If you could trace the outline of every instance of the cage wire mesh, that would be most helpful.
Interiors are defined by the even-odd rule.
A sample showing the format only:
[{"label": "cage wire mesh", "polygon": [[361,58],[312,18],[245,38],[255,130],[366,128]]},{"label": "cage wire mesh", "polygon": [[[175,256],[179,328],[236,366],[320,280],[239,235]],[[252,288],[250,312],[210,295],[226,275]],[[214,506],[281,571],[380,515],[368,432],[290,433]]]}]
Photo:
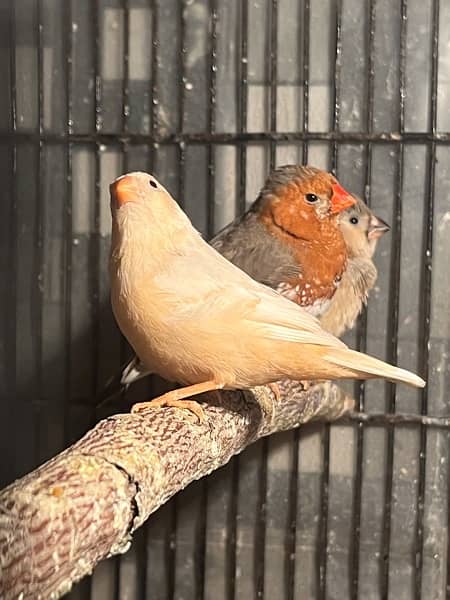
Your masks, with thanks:
[{"label": "cage wire mesh", "polygon": [[[429,380],[423,393],[374,381],[354,387],[359,410],[448,414],[450,313],[448,309],[450,241],[450,58],[450,4],[444,0],[241,0],[3,0],[0,4],[2,86],[0,90],[1,250],[1,483],[5,484],[57,453],[91,426],[93,398],[128,353],[109,311],[107,264],[110,228],[108,183],[120,173],[134,169],[151,170],[168,187],[206,237],[212,235],[254,199],[270,167],[295,161],[334,170],[347,188],[364,197],[393,230],[380,242],[376,260],[380,275],[366,313],[346,342],[420,373]],[[73,599],[270,599],[353,598],[438,599],[448,597],[448,432],[423,426],[395,427],[387,422],[379,426],[352,424],[309,426],[258,442],[215,474],[191,486],[156,513],[138,533],[127,555],[103,563],[67,596]]]}]

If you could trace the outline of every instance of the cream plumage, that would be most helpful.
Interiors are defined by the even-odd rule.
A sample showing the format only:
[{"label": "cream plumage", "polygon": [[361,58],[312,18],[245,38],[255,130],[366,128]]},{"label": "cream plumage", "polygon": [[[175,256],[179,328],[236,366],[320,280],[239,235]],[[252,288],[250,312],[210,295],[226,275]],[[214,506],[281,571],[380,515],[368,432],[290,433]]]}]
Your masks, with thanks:
[{"label": "cream plumage", "polygon": [[368,296],[377,279],[377,269],[372,259],[379,238],[391,228],[383,220],[376,216],[362,200],[355,196],[356,204],[339,215],[339,225],[348,250],[348,258],[346,268],[342,275],[340,284],[331,300],[329,307],[320,318],[320,324],[327,331],[336,336],[340,336],[348,329],[352,328],[363,307],[367,302]]},{"label": "cream plumage", "polygon": [[181,399],[204,391],[223,388],[247,388],[287,378],[301,380],[380,377],[420,387],[426,384],[418,376],[363,354],[350,350],[339,340],[323,330],[317,320],[299,307],[267,287],[256,282],[224,258],[205,242],[167,191],[153,176],[143,173],[131,173],[116,180],[111,186],[111,205],[113,220],[110,268],[112,307],[120,328],[147,369],[165,378],[188,386],[164,395],[155,403],[179,405]]}]

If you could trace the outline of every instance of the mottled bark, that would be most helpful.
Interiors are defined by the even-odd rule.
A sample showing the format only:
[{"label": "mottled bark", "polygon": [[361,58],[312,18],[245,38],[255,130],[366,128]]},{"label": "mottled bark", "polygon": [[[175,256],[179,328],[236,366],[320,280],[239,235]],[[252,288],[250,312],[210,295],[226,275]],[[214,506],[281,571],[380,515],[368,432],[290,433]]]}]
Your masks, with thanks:
[{"label": "mottled bark", "polygon": [[205,395],[206,423],[192,423],[187,411],[170,408],[147,410],[141,413],[116,415],[102,421],[74,445],[28,475],[12,484],[0,493],[0,599],[5,600],[23,598],[43,599],[59,597],[70,589],[73,583],[92,571],[97,563],[108,556],[125,552],[131,543],[132,533],[159,507],[179,490],[228,462],[231,457],[262,436],[295,427],[314,418],[333,420],[352,408],[353,402],[336,386],[328,382],[315,385],[304,391],[299,383],[283,381],[280,385],[281,399],[276,399],[272,390],[266,387],[256,388],[251,392],[226,392]]}]

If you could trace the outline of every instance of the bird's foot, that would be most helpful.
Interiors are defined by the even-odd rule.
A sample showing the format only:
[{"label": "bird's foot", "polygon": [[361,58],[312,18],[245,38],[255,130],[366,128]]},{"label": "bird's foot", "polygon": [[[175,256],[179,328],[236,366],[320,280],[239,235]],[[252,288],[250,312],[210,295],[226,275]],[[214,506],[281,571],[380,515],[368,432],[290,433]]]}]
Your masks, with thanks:
[{"label": "bird's foot", "polygon": [[157,408],[166,406],[185,409],[194,414],[194,419],[192,415],[186,415],[192,422],[204,422],[206,419],[205,412],[199,403],[193,400],[183,400],[170,397],[171,392],[168,393],[161,396],[150,401],[142,402],[133,405],[131,412],[133,413],[140,412],[148,408]]},{"label": "bird's foot", "polygon": [[315,386],[321,385],[325,383],[330,380],[317,379],[315,380],[302,380],[301,382],[303,389],[304,392],[306,392],[311,388]]},{"label": "bird's foot", "polygon": [[196,416],[196,421],[205,422],[206,416],[204,411],[199,403],[193,400],[185,400],[187,397],[206,392],[224,388],[223,384],[210,380],[170,391],[150,401],[138,403],[132,407],[131,412],[138,412],[148,408],[154,408],[166,406],[187,409]]},{"label": "bird's foot", "polygon": [[275,396],[275,401],[278,402],[281,400],[281,392],[278,383],[274,382],[270,383],[269,382],[268,386],[274,394]]},{"label": "bird's foot", "polygon": [[307,392],[311,387],[317,383],[316,381],[306,380],[302,380],[301,383],[302,387],[304,392]]}]

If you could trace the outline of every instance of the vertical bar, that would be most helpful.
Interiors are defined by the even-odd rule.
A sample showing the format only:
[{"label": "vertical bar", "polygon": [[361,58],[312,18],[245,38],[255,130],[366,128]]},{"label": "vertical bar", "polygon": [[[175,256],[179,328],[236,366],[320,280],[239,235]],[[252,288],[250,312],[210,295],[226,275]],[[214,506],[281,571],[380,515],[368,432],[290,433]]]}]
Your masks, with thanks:
[{"label": "vertical bar", "polygon": [[[270,21],[270,40],[269,63],[269,75],[270,97],[270,103],[269,128],[272,133],[276,132],[277,128],[277,54],[278,0],[271,0]],[[271,141],[270,146],[270,170],[274,170],[276,159],[276,146],[275,142]]]},{"label": "vertical bar", "polygon": [[[123,46],[124,50],[123,57],[123,65],[122,72],[123,76],[122,83],[122,104],[121,108],[122,122],[122,133],[125,138],[129,131],[130,106],[129,101],[129,87],[130,83],[129,72],[129,39],[130,13],[129,0],[122,0],[123,18]],[[128,144],[126,140],[122,143],[123,165],[123,171],[128,172]],[[122,347],[122,354],[125,349],[125,345],[123,342]],[[123,355],[120,360],[125,359]]]},{"label": "vertical bar", "polygon": [[[123,24],[123,45],[122,68],[121,107],[121,123],[122,135],[124,139],[121,144],[122,163],[121,168],[122,173],[128,173],[129,167],[128,142],[126,138],[129,131],[129,118],[130,114],[129,95],[129,27],[130,23],[129,6],[129,0],[122,0]],[[120,600],[121,595],[122,563],[121,555],[114,556],[115,586],[115,600]],[[119,343],[120,345],[119,355],[120,357],[120,365],[125,364],[129,346],[125,337],[121,334]],[[146,577],[138,576],[139,586],[145,586]],[[100,267],[98,275],[100,276]],[[125,395],[125,389],[122,394]]]},{"label": "vertical bar", "polygon": [[[130,106],[129,101],[129,87],[130,83],[129,74],[129,37],[130,13],[129,0],[122,0],[123,20],[123,57],[122,78],[122,104],[121,108],[122,122],[122,134],[125,139],[129,131]],[[122,155],[122,172],[125,173],[129,171],[129,158],[128,154],[129,146],[126,139],[121,143]],[[120,365],[124,364],[128,353],[128,345],[124,336],[120,337]]]},{"label": "vertical bar", "polygon": [[[247,112],[248,90],[248,0],[243,0],[241,4],[241,23],[240,30],[241,34],[240,47],[239,80],[239,87],[237,91],[239,99],[239,108],[238,121],[239,133],[245,133],[247,130]],[[239,186],[236,210],[240,214],[244,212],[246,207],[246,171],[247,149],[245,143],[241,143],[239,147]]]},{"label": "vertical bar", "polygon": [[158,22],[159,0],[151,0],[152,26],[152,51],[151,74],[151,123],[152,151],[150,154],[150,170],[153,171],[154,163],[154,158],[153,154],[156,147],[155,145],[155,141],[158,136],[159,129],[158,108],[158,94],[157,75],[159,43],[158,34],[159,23]]},{"label": "vertical bar", "polygon": [[129,131],[129,118],[130,114],[129,97],[129,86],[130,82],[129,75],[129,37],[130,15],[130,11],[129,0],[122,0],[123,18],[123,46],[124,50],[123,57],[123,67],[122,71],[123,75],[122,86],[122,105],[121,109],[122,119],[122,133],[126,135]]},{"label": "vertical bar", "polygon": [[[261,454],[259,466],[259,480],[257,518],[256,522],[255,541],[254,567],[255,571],[255,598],[264,598],[264,585],[265,553],[267,518],[266,511],[268,462],[268,441],[265,437],[261,442]],[[277,84],[277,55],[276,51],[277,45],[277,0],[272,0],[270,4],[269,27],[270,27],[269,44],[269,89],[270,93],[269,102],[269,129],[271,133],[276,132]],[[275,167],[276,153],[276,144],[270,140],[269,165],[270,172]]]},{"label": "vertical bar", "polygon": [[43,367],[42,358],[43,290],[43,258],[44,212],[43,193],[44,169],[44,154],[43,137],[44,133],[43,116],[44,89],[43,72],[43,5],[42,0],[38,0],[37,7],[37,17],[38,83],[38,115],[39,145],[36,180],[36,202],[35,243],[36,249],[34,259],[31,305],[33,329],[33,339],[36,375],[35,398],[31,400],[35,422],[36,437],[35,458],[40,456],[40,434],[39,421],[44,408],[42,394],[42,371]]},{"label": "vertical bar", "polygon": [[[300,441],[300,428],[295,428],[292,443],[292,456],[291,473],[289,481],[289,500],[288,531],[286,549],[287,562],[286,571],[287,583],[286,581],[287,600],[294,600],[295,596],[295,582],[296,560],[297,536],[297,500],[299,491],[298,480]],[[301,77],[303,88],[303,99],[302,128],[303,134],[307,133],[309,128],[309,19],[310,11],[309,0],[304,0],[303,9],[303,60]],[[302,164],[306,165],[308,162],[308,145],[305,138],[302,144]]]},{"label": "vertical bar", "polygon": [[[266,537],[267,517],[266,513],[268,456],[268,441],[265,437],[261,442],[261,455],[259,473],[257,529],[255,533],[255,598],[264,598],[264,575],[266,552]],[[270,6],[270,13],[269,24],[270,28],[269,45],[269,88],[270,92],[269,111],[269,129],[271,133],[275,133],[277,126],[277,45],[278,7],[278,0],[272,0]],[[276,157],[276,142],[270,141],[269,167],[271,171],[275,168]]]},{"label": "vertical bar", "polygon": [[[238,498],[239,484],[240,460],[238,455],[232,459],[230,505],[228,523],[227,554],[227,565],[228,575],[226,579],[228,583],[227,588],[227,600],[235,600],[236,594],[236,559]],[[247,129],[248,76],[248,0],[243,0],[240,4],[240,40],[239,73],[237,94],[239,99],[238,104],[238,133],[245,133]],[[239,165],[239,174],[236,210],[237,214],[242,214],[246,207],[246,176],[247,148],[244,142],[241,142],[238,149]]]},{"label": "vertical bar", "polygon": [[[327,569],[328,535],[329,491],[330,465],[330,425],[326,424],[323,429],[322,438],[322,464],[321,495],[318,542],[317,563],[318,591],[318,599],[325,600],[327,592]],[[334,133],[339,133],[340,105],[340,78],[341,56],[341,24],[342,0],[337,0],[336,5],[335,30],[336,34],[334,76],[334,103],[332,129]],[[331,162],[332,172],[336,174],[338,155],[338,147],[337,142],[333,142]]]},{"label": "vertical bar", "polygon": [[[170,528],[166,547],[167,565],[167,590],[168,600],[174,600],[175,596],[176,570],[176,561],[178,514],[178,501],[176,496],[171,503]],[[153,140],[159,134],[158,105],[157,73],[159,42],[158,35],[159,27],[158,22],[159,0],[152,0],[152,44],[153,48],[152,59],[152,132]],[[178,133],[182,132],[184,125],[184,79],[186,52],[185,43],[184,0],[179,3],[179,62],[178,66],[179,96]],[[179,175],[178,202],[182,202],[184,195],[184,178],[185,156],[184,144],[180,143],[178,147],[180,168]]]},{"label": "vertical bar", "polygon": [[[431,312],[433,242],[435,170],[436,158],[436,144],[434,140],[429,144],[428,157],[428,175],[426,215],[424,249],[422,264],[422,291],[421,306],[423,318],[421,323],[420,350],[421,348],[419,362],[422,366],[422,377],[427,381],[429,377],[430,334]],[[423,530],[425,498],[427,430],[425,426],[421,425],[420,430],[419,470],[417,503],[416,507],[417,513],[415,549],[416,562],[415,581],[415,600],[422,598],[422,577],[424,548],[423,547],[424,537]],[[432,28],[432,52],[430,102],[430,128],[434,139],[437,131],[438,54],[439,50],[439,0],[434,0],[433,5]],[[421,414],[428,414],[428,386],[421,390]]]},{"label": "vertical bar", "polygon": [[[401,240],[402,209],[403,166],[404,150],[403,143],[400,143],[397,156],[397,175],[393,229],[392,233],[393,241],[390,281],[394,282],[389,297],[389,309],[388,338],[389,342],[388,361],[396,364],[398,353],[398,339],[400,296]],[[389,423],[386,456],[386,465],[383,521],[381,579],[381,592],[382,598],[389,598],[389,575],[391,532],[394,449],[395,441],[395,433],[393,425]],[[399,53],[400,57],[399,88],[399,132],[404,133],[404,110],[406,43],[407,6],[406,0],[401,0],[400,11],[400,44]],[[396,385],[387,382],[387,410],[390,414],[396,411]]]},{"label": "vertical bar", "polygon": [[[100,219],[100,142],[95,142],[94,168],[95,172],[94,179],[94,216],[93,231],[90,236],[89,245],[89,261],[90,265],[88,282],[91,305],[92,353],[91,356],[92,366],[91,395],[95,399],[98,387],[99,357],[99,294],[100,260],[99,241]],[[94,44],[93,59],[95,88],[94,97],[94,130],[95,134],[101,133],[103,123],[102,110],[102,84],[100,72],[101,48],[99,6],[99,2],[91,2],[91,15],[94,33]],[[119,587],[119,574],[116,568],[115,595]]]},{"label": "vertical bar", "polygon": [[[91,393],[94,398],[98,389],[99,329],[99,281],[100,267],[99,262],[100,258],[99,253],[100,209],[100,144],[96,141],[95,148],[95,185],[94,208],[94,229],[91,237],[90,252],[90,262],[92,266],[90,273],[90,280],[91,312],[93,341],[92,360],[92,372]],[[95,90],[94,112],[95,134],[101,133],[102,127],[102,86],[100,72],[100,31],[99,10],[97,1],[91,4],[95,35],[94,44],[94,68]]]},{"label": "vertical bar", "polygon": [[[216,125],[216,114],[215,110],[216,104],[217,42],[217,18],[218,20],[216,0],[210,0],[210,13],[211,25],[210,48],[210,66],[208,121],[208,130],[211,135],[215,133]],[[208,239],[214,234],[214,204],[215,182],[215,156],[212,143],[208,145],[208,187],[209,193],[207,231]]]},{"label": "vertical bar", "polygon": [[[200,494],[198,511],[197,534],[197,548],[195,564],[196,568],[195,578],[196,582],[196,597],[202,600],[205,595],[205,564],[208,503],[208,480],[204,477],[200,486]],[[214,134],[216,127],[216,89],[217,57],[217,22],[218,18],[216,0],[209,0],[210,18],[210,44],[209,67],[209,94],[208,117],[208,130],[210,134]],[[211,142],[208,146],[208,193],[207,216],[207,238],[211,238],[214,232],[214,216],[215,176],[215,152]]]},{"label": "vertical bar", "polygon": [[[11,145],[12,163],[12,180],[9,216],[10,230],[10,242],[8,250],[8,255],[10,268],[9,279],[11,283],[5,291],[7,295],[6,332],[6,341],[8,345],[7,360],[9,413],[14,420],[14,410],[17,388],[16,384],[17,354],[16,344],[17,330],[17,315],[16,311],[17,291],[17,147],[16,143],[17,121],[17,94],[16,71],[16,35],[15,0],[10,0],[9,8],[10,12],[10,66],[10,100],[12,141]],[[11,467],[9,473],[5,473],[8,482],[17,475]],[[10,445],[12,440],[8,435]],[[13,464],[12,460],[8,462]]]},{"label": "vertical bar", "polygon": [[[309,130],[309,53],[310,41],[309,37],[310,29],[310,0],[304,0],[303,21],[303,78],[303,106],[302,125],[303,133],[307,134]],[[302,145],[302,162],[305,166],[308,162],[308,144],[305,138]]]},{"label": "vertical bar", "polygon": [[[300,428],[296,428],[293,433],[292,446],[292,462],[290,468],[290,473],[288,497],[289,499],[288,526],[286,554],[287,600],[294,600],[295,594],[296,557],[297,537],[297,522],[298,518],[297,509],[299,489],[299,456],[301,432]],[[308,132],[309,126],[309,38],[310,16],[310,0],[304,0],[303,9],[303,26],[299,30],[303,33],[303,37],[301,45],[302,49],[302,69],[300,77],[302,82],[303,92],[302,130],[304,134]],[[307,164],[308,158],[308,148],[306,138],[302,143],[302,164]]]},{"label": "vertical bar", "polygon": [[17,130],[17,108],[16,87],[17,89],[16,80],[16,33],[15,10],[15,0],[10,0],[10,44],[11,48],[10,57],[10,93],[11,127],[13,134],[15,134]]},{"label": "vertical bar", "polygon": [[[362,488],[364,453],[364,425],[361,421],[357,424],[356,441],[356,459],[352,517],[351,578],[350,587],[352,600],[358,600],[359,590],[360,546],[361,515],[362,505]],[[368,65],[366,131],[369,136],[372,132],[373,126],[374,100],[374,45],[376,9],[375,0],[370,0],[369,7],[367,44]],[[357,338],[357,347],[359,351],[365,352],[367,344],[367,313],[365,308],[358,321]],[[369,141],[366,146],[365,198],[366,203],[370,205],[370,187],[372,167],[372,145]],[[356,381],[355,386],[358,410],[363,412],[365,408],[365,389],[364,382]]]},{"label": "vertical bar", "polygon": [[[180,5],[179,24],[180,31],[179,38],[180,36],[179,73],[179,103],[178,126],[178,134],[182,137],[184,129],[185,115],[185,85],[186,59],[186,27],[184,13],[186,0],[182,0]],[[181,140],[178,147],[180,168],[179,175],[178,201],[183,205],[184,203],[185,165],[186,158],[185,153],[185,142]]]},{"label": "vertical bar", "polygon": [[[336,39],[335,52],[334,75],[334,104],[332,124],[332,131],[335,133],[339,133],[340,112],[340,73],[341,67],[342,45],[341,41],[342,29],[341,21],[342,5],[342,0],[338,0],[336,3],[336,16],[335,25]],[[331,160],[333,173],[336,173],[338,158],[338,146],[337,142],[333,142],[332,149],[332,155]]]},{"label": "vertical bar", "polygon": [[266,437],[261,440],[261,454],[259,470],[259,479],[258,502],[255,537],[255,563],[254,567],[255,579],[255,600],[264,598],[264,581],[265,555],[266,531],[266,508],[267,486],[267,471],[268,449],[268,442]]},{"label": "vertical bar", "polygon": [[72,0],[67,0],[65,6],[65,30],[66,78],[66,132],[67,136],[66,159],[66,188],[64,234],[65,241],[64,254],[64,263],[65,267],[63,296],[64,300],[64,329],[65,351],[65,376],[64,387],[65,391],[64,424],[64,440],[69,439],[69,410],[71,379],[71,347],[72,325],[71,321],[72,261],[72,239],[73,235],[72,212],[72,165],[73,147],[70,138],[73,132],[73,97],[72,80],[73,68],[72,57],[73,41],[72,18]]},{"label": "vertical bar", "polygon": [[227,528],[228,532],[227,543],[227,575],[226,579],[227,583],[226,596],[228,600],[235,600],[236,596],[236,555],[237,533],[237,518],[238,504],[239,482],[239,473],[240,469],[239,456],[235,456],[232,460],[231,465],[231,486],[230,503]]},{"label": "vertical bar", "polygon": [[[289,514],[288,518],[289,528],[287,540],[287,564],[286,568],[287,584],[287,600],[294,600],[295,594],[296,557],[297,537],[297,523],[298,517],[297,510],[299,487],[299,456],[301,432],[300,427],[294,430],[292,445],[292,456],[291,473],[289,483]],[[307,133],[309,129],[309,45],[310,9],[310,0],[304,0],[303,11],[303,42],[302,47],[303,59],[302,68],[303,102],[302,125],[303,134]],[[302,164],[306,165],[308,161],[308,146],[305,138],[302,144]]]},{"label": "vertical bar", "polygon": [[296,428],[293,433],[292,444],[292,462],[290,466],[290,475],[288,487],[288,527],[286,543],[286,588],[287,592],[286,600],[294,600],[295,596],[296,551],[297,531],[297,498],[299,490],[299,478],[298,474],[299,470],[299,433],[300,429]]}]

